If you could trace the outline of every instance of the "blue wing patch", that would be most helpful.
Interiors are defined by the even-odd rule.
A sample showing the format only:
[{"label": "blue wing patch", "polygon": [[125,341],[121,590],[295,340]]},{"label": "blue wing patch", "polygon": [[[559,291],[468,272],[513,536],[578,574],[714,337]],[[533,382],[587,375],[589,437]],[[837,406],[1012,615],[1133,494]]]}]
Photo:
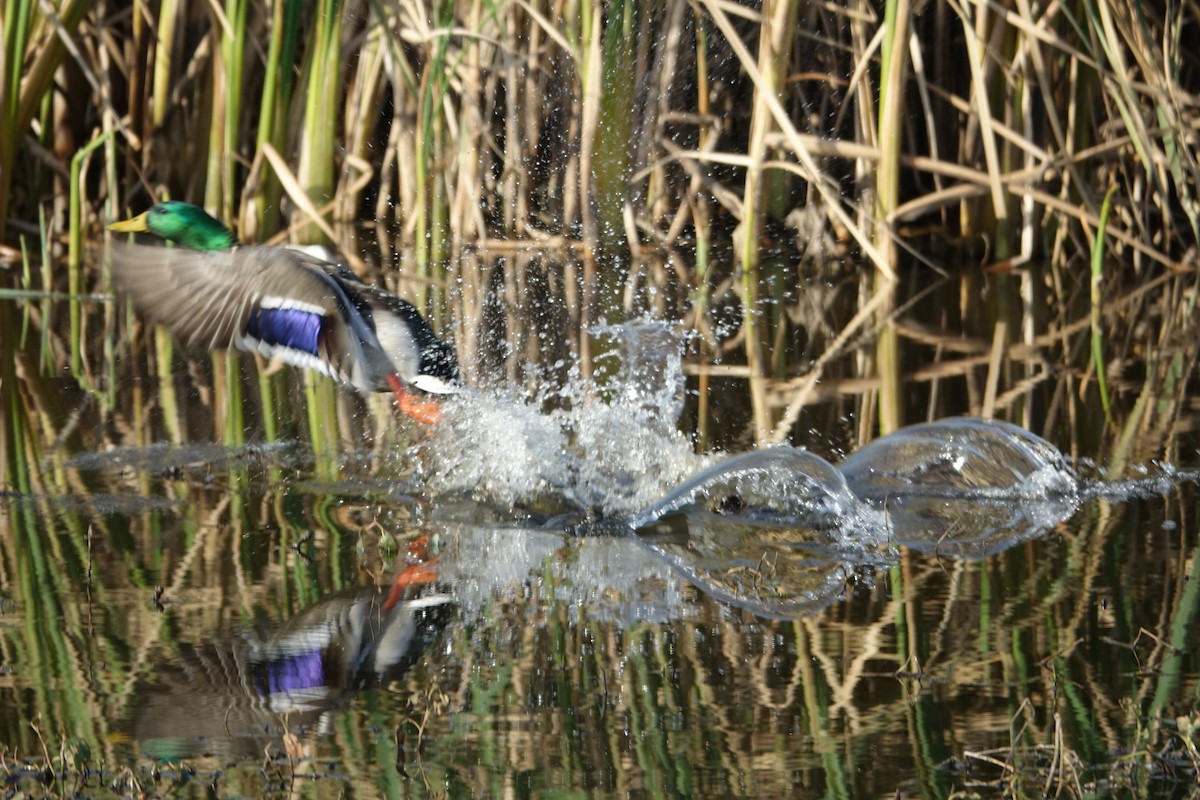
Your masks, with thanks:
[{"label": "blue wing patch", "polygon": [[304,352],[315,356],[318,355],[318,342],[321,329],[322,315],[309,311],[293,308],[260,308],[248,318],[246,330],[247,335],[269,346],[287,348]]}]

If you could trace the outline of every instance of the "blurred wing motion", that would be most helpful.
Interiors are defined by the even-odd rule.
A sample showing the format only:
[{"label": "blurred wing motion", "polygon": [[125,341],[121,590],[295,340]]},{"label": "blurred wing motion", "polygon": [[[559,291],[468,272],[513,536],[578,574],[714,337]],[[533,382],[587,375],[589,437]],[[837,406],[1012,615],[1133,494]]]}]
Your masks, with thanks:
[{"label": "blurred wing motion", "polygon": [[321,372],[364,392],[395,390],[402,407],[421,404],[404,395],[405,385],[436,393],[452,393],[460,387],[457,359],[452,347],[439,340],[411,303],[362,282],[348,270],[294,249],[271,247],[237,247],[224,252],[114,244],[111,270],[116,285],[148,319],[163,325],[188,344],[211,349],[236,348]]}]

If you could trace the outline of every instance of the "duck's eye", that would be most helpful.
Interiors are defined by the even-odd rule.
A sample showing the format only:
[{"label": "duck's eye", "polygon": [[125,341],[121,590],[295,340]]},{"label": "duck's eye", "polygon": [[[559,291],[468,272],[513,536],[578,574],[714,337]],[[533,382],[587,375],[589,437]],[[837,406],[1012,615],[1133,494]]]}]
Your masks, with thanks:
[{"label": "duck's eye", "polygon": [[152,213],[157,214],[166,214],[167,210],[163,208],[151,208]]}]

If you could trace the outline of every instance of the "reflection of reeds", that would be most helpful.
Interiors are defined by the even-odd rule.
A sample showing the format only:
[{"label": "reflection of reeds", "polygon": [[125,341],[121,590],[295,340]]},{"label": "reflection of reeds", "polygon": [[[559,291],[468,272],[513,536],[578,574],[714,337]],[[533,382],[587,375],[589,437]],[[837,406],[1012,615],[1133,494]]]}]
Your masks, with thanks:
[{"label": "reflection of reeds", "polygon": [[[834,785],[842,797],[892,793],[902,768],[905,785],[964,787],[975,777],[951,768],[955,759],[986,758],[1011,764],[1013,785],[1042,786],[1050,752],[1109,770],[1110,752],[1127,752],[1110,770],[1118,778],[1124,763],[1153,770],[1162,747],[1181,752],[1171,720],[1189,715],[1191,685],[1180,667],[1197,614],[1194,534],[1164,541],[1160,522],[1184,515],[1195,498],[1183,497],[1133,513],[1098,500],[1052,539],[1025,544],[980,563],[913,554],[900,572],[803,621],[765,621],[697,595],[687,599],[684,618],[622,623],[604,615],[621,603],[597,596],[595,607],[555,598],[574,589],[564,553],[596,544],[564,542],[545,563],[448,631],[447,638],[395,691],[361,695],[325,734],[298,732],[315,758],[336,762],[339,774],[392,776],[391,731],[404,714],[423,718],[419,747],[410,734],[405,762],[480,793],[513,775],[555,775],[556,787],[601,793],[650,786],[665,794],[736,795],[752,776],[758,794],[782,796],[797,785]],[[21,462],[2,477],[22,498],[0,497],[0,601],[17,603],[0,614],[0,652],[6,664],[38,664],[3,676],[0,693],[11,687],[37,705],[42,736],[80,742],[104,765],[138,763],[123,723],[141,686],[182,647],[221,637],[256,618],[282,622],[330,593],[376,581],[392,562],[383,539],[410,537],[413,508],[321,490],[275,490],[271,470],[290,472],[295,464],[258,462],[251,451],[198,450],[190,463],[188,446],[161,451],[168,464],[140,448],[111,464],[98,456],[78,462],[47,451],[68,432],[48,427],[53,392],[38,381],[13,382],[6,367],[0,383],[8,434],[22,437],[5,455]],[[39,737],[23,720],[2,715],[0,745],[28,756],[40,753]],[[181,501],[113,515],[104,500],[121,494]],[[106,432],[89,424],[80,428],[78,450],[100,451]],[[225,454],[242,474],[234,477],[210,462]],[[879,752],[888,752],[893,770],[872,770]],[[507,542],[519,529],[478,533]],[[453,538],[461,524],[428,529]],[[9,315],[0,315],[0,333],[10,334]],[[434,694],[447,702],[427,714]]]}]

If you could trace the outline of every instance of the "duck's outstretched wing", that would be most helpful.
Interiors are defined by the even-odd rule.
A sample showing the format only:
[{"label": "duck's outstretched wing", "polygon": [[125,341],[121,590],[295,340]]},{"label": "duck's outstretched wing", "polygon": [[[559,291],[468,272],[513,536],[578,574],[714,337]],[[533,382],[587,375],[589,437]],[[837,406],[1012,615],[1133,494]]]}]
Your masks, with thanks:
[{"label": "duck's outstretched wing", "polygon": [[343,287],[326,272],[324,262],[297,251],[271,247],[241,247],[228,251],[208,252],[117,243],[113,245],[112,276],[119,291],[131,297],[141,315],[168,328],[186,344],[212,349],[235,348],[281,359],[295,365],[325,373],[365,390],[379,389],[375,374],[374,331],[356,312]]}]

